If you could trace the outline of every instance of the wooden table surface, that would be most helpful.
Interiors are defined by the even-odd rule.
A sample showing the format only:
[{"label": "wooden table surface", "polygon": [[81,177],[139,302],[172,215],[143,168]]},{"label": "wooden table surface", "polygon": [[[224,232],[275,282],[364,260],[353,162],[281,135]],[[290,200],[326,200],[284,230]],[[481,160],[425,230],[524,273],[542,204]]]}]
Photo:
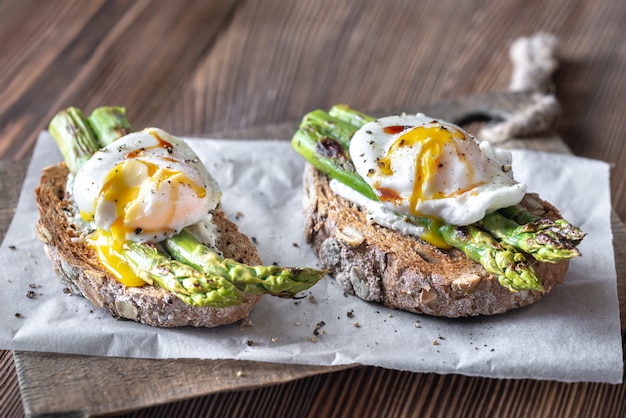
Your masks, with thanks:
[{"label": "wooden table surface", "polygon": [[[578,1],[570,0],[455,1],[451,0],[403,1],[348,0],[302,1],[259,0],[255,1],[81,0],[0,0],[0,163],[5,170],[24,171],[37,136],[55,112],[71,104],[88,110],[103,104],[124,105],[135,126],[158,126],[179,135],[200,136],[218,132],[247,131],[293,123],[309,110],[342,102],[363,110],[402,109],[415,112],[418,104],[455,100],[464,96],[508,90],[512,66],[507,54],[512,40],[544,30],[559,37],[559,68],[552,80],[562,112],[555,129],[573,154],[613,162],[611,185],[616,226],[623,227],[618,218],[626,219],[626,165],[618,164],[626,157],[624,105],[626,101],[626,2],[619,0]],[[620,385],[509,381],[397,372],[373,368],[354,368],[306,377],[279,385],[214,394],[131,412],[126,416],[349,416],[462,416],[541,416],[626,416],[626,386]],[[0,356],[0,416],[17,417],[24,415],[11,351]],[[0,216],[10,217],[16,196],[2,196]]]}]

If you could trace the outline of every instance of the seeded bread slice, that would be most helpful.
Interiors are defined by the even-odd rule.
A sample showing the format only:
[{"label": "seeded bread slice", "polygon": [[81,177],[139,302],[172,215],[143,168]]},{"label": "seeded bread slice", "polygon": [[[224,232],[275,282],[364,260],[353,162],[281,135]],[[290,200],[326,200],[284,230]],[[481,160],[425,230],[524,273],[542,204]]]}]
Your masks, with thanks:
[{"label": "seeded bread slice", "polygon": [[[367,221],[365,211],[356,205],[333,193],[329,185],[329,178],[308,164],[304,173],[305,236],[320,260],[321,266],[329,271],[344,291],[367,301],[380,303],[388,307],[412,312],[445,317],[457,317],[498,314],[534,303],[563,281],[570,262],[549,263],[531,262],[545,289],[545,293],[534,291],[512,291],[500,285],[496,277],[486,272],[481,265],[468,259],[460,250],[442,250],[420,239],[398,233]],[[554,219],[558,217],[557,209],[534,194],[528,194],[522,204],[534,213]]]},{"label": "seeded bread slice", "polygon": [[[35,190],[39,211],[39,217],[36,226],[36,234],[44,244],[45,251],[52,262],[57,276],[65,283],[72,294],[83,296],[92,302],[96,307],[106,307],[114,318],[125,318],[152,326],[165,327],[191,326],[198,327],[214,327],[235,322],[246,317],[260,299],[259,295],[246,295],[246,301],[241,305],[225,308],[196,307],[186,304],[170,292],[156,286],[128,287],[115,280],[101,265],[95,251],[78,239],[79,233],[76,226],[70,223],[66,213],[72,206],[66,195],[66,183],[68,171],[64,164],[44,168],[39,186]],[[247,236],[218,209],[213,218],[219,233],[217,246],[226,257],[248,264],[256,265],[262,263],[255,247]]]}]

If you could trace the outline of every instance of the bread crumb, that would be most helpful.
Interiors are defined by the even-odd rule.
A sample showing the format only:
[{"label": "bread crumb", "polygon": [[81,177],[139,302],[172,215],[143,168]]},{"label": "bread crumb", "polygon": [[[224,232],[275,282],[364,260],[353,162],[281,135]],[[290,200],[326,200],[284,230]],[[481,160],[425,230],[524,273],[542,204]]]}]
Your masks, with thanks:
[{"label": "bread crumb", "polygon": [[321,328],[324,327],[326,325],[325,321],[321,321],[317,323],[315,328],[313,332],[314,336],[319,336],[320,332],[325,333],[325,331]]},{"label": "bread crumb", "polygon": [[437,340],[432,340],[432,345],[436,346],[440,344],[439,343]]},{"label": "bread crumb", "polygon": [[316,343],[317,342],[317,338],[314,336],[312,336],[310,340],[311,340],[312,343]]},{"label": "bread crumb", "polygon": [[242,330],[244,328],[251,327],[254,325],[252,321],[248,318],[243,318],[240,322],[240,330]]},{"label": "bread crumb", "polygon": [[360,326],[359,322],[354,322],[354,327],[359,328],[360,328]]},{"label": "bread crumb", "polygon": [[243,377],[244,375],[243,371],[242,370],[238,370],[236,374],[237,377]]},{"label": "bread crumb", "polygon": [[270,340],[274,343],[278,342],[278,337],[274,337]]}]

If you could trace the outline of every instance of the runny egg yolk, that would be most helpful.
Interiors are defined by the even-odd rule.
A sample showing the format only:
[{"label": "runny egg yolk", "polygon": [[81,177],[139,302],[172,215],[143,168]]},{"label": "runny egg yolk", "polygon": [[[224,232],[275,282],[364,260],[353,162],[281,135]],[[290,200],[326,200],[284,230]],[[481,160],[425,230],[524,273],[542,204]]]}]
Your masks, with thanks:
[{"label": "runny egg yolk", "polygon": [[[404,126],[386,126],[383,131],[389,134],[406,130],[406,132],[400,135],[392,144],[388,150],[386,155],[378,160],[379,175],[384,176],[392,176],[394,172],[391,167],[391,159],[395,152],[404,147],[411,148],[420,142],[421,146],[415,157],[415,167],[413,187],[409,202],[409,210],[412,215],[420,215],[416,209],[419,203],[425,200],[447,198],[467,192],[478,184],[475,183],[465,189],[458,189],[451,193],[446,193],[442,190],[434,189],[428,184],[430,180],[436,178],[437,171],[443,167],[441,160],[442,154],[446,145],[454,146],[456,155],[463,156],[462,152],[455,141],[466,141],[466,136],[453,126],[447,127],[440,125],[432,126],[418,126],[413,128]],[[402,199],[395,190],[381,187],[377,187],[377,182],[373,186],[381,201],[391,201]],[[465,172],[468,178],[473,178],[473,166],[469,161],[463,160]]]}]

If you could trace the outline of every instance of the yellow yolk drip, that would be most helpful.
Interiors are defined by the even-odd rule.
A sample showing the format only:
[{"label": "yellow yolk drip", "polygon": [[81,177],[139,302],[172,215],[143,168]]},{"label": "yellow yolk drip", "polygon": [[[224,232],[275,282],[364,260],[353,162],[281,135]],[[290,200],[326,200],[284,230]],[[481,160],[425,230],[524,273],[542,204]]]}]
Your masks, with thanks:
[{"label": "yellow yolk drip", "polygon": [[[115,203],[115,211],[117,218],[111,226],[110,232],[112,239],[121,242],[126,241],[126,229],[124,225],[124,217],[127,206],[137,198],[140,188],[135,185],[129,184],[127,177],[124,173],[123,164],[118,164],[109,174],[102,189],[102,198]],[[143,164],[148,170],[148,177],[152,176],[157,168],[151,164]]]},{"label": "yellow yolk drip", "polygon": [[438,230],[441,226],[442,222],[438,220],[430,218],[431,220],[431,226],[420,238],[437,247],[443,249],[449,249],[453,248],[449,244],[445,242]]},{"label": "yellow yolk drip", "polygon": [[141,287],[147,283],[138,277],[133,270],[127,263],[125,259],[121,254],[123,243],[113,238],[111,234],[101,230],[98,230],[89,237],[89,244],[96,250],[101,264],[121,283],[126,286],[133,287]]}]

